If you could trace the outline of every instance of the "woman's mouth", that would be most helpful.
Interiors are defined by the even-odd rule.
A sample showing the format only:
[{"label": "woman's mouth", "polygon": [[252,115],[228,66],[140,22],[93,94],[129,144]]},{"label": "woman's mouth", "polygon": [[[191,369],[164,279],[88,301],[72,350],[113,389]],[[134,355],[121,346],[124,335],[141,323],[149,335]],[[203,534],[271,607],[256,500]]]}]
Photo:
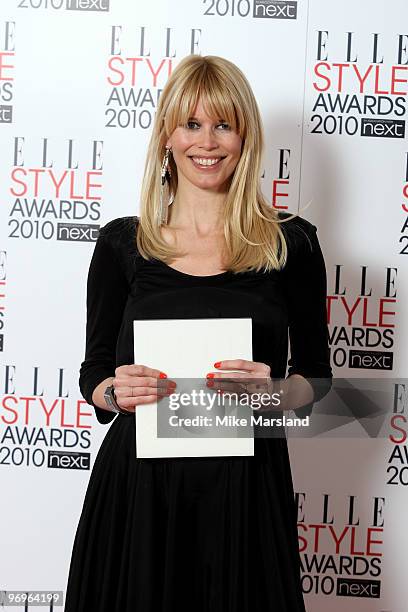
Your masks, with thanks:
[{"label": "woman's mouth", "polygon": [[205,168],[205,169],[217,167],[224,158],[222,157],[206,157],[192,156],[190,158],[195,166],[201,169]]}]

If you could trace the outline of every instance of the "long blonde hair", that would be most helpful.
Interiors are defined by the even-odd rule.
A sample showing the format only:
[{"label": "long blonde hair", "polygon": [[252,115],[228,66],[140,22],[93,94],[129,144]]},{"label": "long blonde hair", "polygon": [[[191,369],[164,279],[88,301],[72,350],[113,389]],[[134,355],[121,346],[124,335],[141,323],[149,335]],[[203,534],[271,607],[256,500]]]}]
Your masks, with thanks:
[{"label": "long blonde hair", "polygon": [[[258,106],[251,88],[246,78],[239,68],[229,61],[221,57],[192,55],[183,59],[170,76],[161,94],[148,150],[141,194],[140,216],[137,232],[137,247],[142,257],[158,259],[167,263],[181,254],[163,240],[156,220],[159,214],[161,165],[165,152],[166,142],[175,129],[189,121],[200,98],[209,116],[228,122],[240,136],[242,141],[241,156],[232,176],[223,211],[223,222],[227,253],[227,269],[233,272],[280,270],[287,260],[287,246],[278,215],[262,194],[260,186],[260,173],[264,141],[262,124]],[[171,172],[170,189],[175,196],[177,190],[177,167],[170,155]]]}]

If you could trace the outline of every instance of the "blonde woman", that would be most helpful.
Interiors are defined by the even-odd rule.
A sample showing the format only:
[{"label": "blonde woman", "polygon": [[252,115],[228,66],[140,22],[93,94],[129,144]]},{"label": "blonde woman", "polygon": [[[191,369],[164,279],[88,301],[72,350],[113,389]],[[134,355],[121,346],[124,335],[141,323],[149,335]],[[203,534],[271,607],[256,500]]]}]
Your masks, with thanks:
[{"label": "blonde woman", "polygon": [[[278,215],[265,200],[259,186],[263,140],[261,121],[254,95],[243,73],[233,63],[218,57],[188,56],[177,66],[162,92],[147,156],[139,215],[115,219],[101,228],[90,266],[87,290],[86,354],[80,370],[80,389],[101,423],[113,422],[99,450],[89,483],[73,547],[66,599],[65,612],[173,612],[188,609],[197,612],[304,612],[300,577],[296,517],[286,438],[256,438],[254,457],[136,459],[134,410],[140,405],[154,402],[174,390],[171,372],[161,372],[152,364],[133,364],[133,319],[233,317],[253,318],[253,361],[225,360],[223,355],[214,355],[214,370],[202,373],[211,387],[215,376],[222,390],[241,387],[239,379],[263,379],[268,390],[272,379],[281,379],[282,408],[309,409],[330,388],[331,378],[326,317],[326,274],[315,226],[297,216]],[[238,372],[232,383],[227,370]],[[317,385],[313,379],[325,379],[327,384]],[[288,331],[291,353],[288,371]]]}]

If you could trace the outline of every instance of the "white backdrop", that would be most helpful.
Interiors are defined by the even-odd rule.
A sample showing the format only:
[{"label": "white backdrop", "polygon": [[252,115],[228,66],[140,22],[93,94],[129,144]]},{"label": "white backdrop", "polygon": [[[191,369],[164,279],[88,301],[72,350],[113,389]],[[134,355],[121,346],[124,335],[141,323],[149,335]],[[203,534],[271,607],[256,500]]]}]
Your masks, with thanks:
[{"label": "white backdrop", "polygon": [[[188,53],[221,55],[239,64],[251,82],[261,108],[266,134],[263,189],[274,206],[294,211],[314,200],[303,216],[315,223],[327,264],[329,320],[334,371],[337,377],[405,377],[408,354],[407,317],[400,305],[407,302],[408,238],[408,149],[405,135],[408,82],[408,7],[404,0],[360,1],[185,0],[138,3],[128,0],[2,0],[0,8],[0,320],[1,378],[0,435],[1,514],[0,590],[65,590],[71,549],[90,470],[108,426],[99,425],[78,391],[78,370],[84,354],[86,274],[99,227],[114,218],[138,213],[139,188],[150,127],[160,91],[173,67]],[[299,543],[303,567],[303,585],[308,612],[335,610],[404,612],[408,595],[406,576],[408,456],[406,443],[406,392],[388,423],[389,435],[373,440],[362,423],[354,424],[355,437],[339,427],[335,439],[324,433],[319,440],[289,440],[298,505]]]}]

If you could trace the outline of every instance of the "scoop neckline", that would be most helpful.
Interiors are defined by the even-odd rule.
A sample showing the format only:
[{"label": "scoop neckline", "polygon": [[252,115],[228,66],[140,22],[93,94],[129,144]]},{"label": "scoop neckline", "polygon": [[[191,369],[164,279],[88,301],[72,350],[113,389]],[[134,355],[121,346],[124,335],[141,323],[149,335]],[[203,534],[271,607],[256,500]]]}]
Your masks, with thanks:
[{"label": "scoop neckline", "polygon": [[228,270],[212,275],[195,275],[180,271],[167,264],[159,259],[152,260],[167,269],[172,273],[188,278],[193,279],[214,279],[223,277],[229,275],[231,272]]}]

